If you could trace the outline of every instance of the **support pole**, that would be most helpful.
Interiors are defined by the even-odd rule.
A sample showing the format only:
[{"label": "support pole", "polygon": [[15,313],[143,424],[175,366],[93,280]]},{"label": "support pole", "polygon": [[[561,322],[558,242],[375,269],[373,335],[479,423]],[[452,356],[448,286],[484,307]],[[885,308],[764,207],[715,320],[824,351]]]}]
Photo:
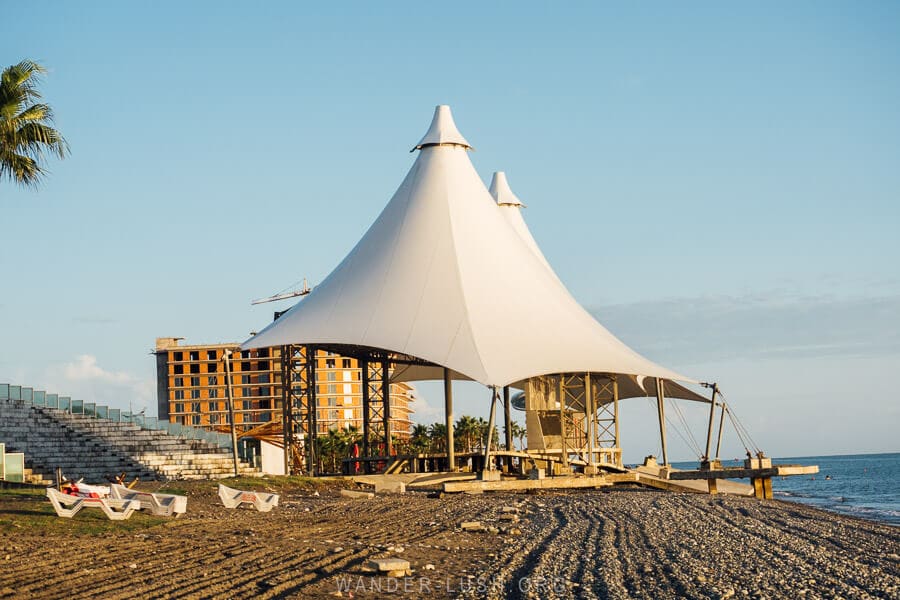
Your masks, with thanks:
[{"label": "support pole", "polygon": [[493,433],[495,422],[496,404],[499,396],[496,386],[492,387],[492,398],[490,408],[490,412],[486,437],[484,456],[484,460],[485,462],[483,470],[488,470],[493,471],[494,469],[491,459],[491,449]]},{"label": "support pole", "polygon": [[[611,375],[613,388],[613,404],[614,426],[614,443],[616,448],[621,449],[620,438],[619,415],[619,393],[617,379],[617,375]],[[622,457],[620,453],[618,457]],[[621,463],[621,459],[617,462]]]},{"label": "support pole", "polygon": [[[510,386],[503,386],[504,413],[505,441],[505,447],[507,451],[513,451],[513,443],[511,409]],[[507,456],[505,460],[506,471],[511,473],[513,465],[513,459],[511,456]]]},{"label": "support pole", "polygon": [[235,416],[230,361],[230,357],[232,353],[231,349],[226,349],[223,353],[223,359],[225,364],[226,384],[226,392],[228,399],[228,406],[232,447],[233,467],[235,476],[239,476],[239,467],[237,441],[235,422]]},{"label": "support pole", "polygon": [[559,410],[561,441],[561,459],[563,467],[568,467],[568,454],[566,437],[567,433],[566,429],[565,406],[564,374],[559,374],[558,394],[558,398],[560,406]]},{"label": "support pole", "polygon": [[511,413],[511,409],[510,386],[503,386],[504,415],[505,437],[505,448],[508,452],[513,450],[513,437],[511,428],[512,424]]},{"label": "support pole", "polygon": [[762,500],[772,499],[771,477],[756,477],[751,479],[751,484],[753,485],[755,498]]},{"label": "support pole", "polygon": [[[362,392],[363,436],[363,456],[367,459],[371,456],[369,443],[370,433],[370,403],[369,360],[367,354],[365,358],[360,359]],[[370,472],[371,461],[365,459],[364,464],[364,469],[366,473]]]},{"label": "support pole", "polygon": [[388,457],[392,456],[391,422],[390,405],[390,364],[388,354],[385,353],[382,364],[382,387],[383,409],[384,431],[385,440],[384,445],[386,454]]},{"label": "support pole", "polygon": [[444,383],[444,392],[445,414],[448,467],[448,471],[455,471],[456,467],[454,443],[453,418],[453,410],[452,381],[449,369],[445,367],[443,371]]},{"label": "support pole", "polygon": [[664,404],[664,384],[663,380],[657,377],[656,379],[657,395],[657,403],[661,442],[663,466],[668,466],[667,452],[665,419]]},{"label": "support pole", "polygon": [[292,420],[291,409],[292,385],[292,347],[284,344],[281,348],[282,382],[282,416],[284,459],[284,469],[285,475],[291,475],[291,461],[292,451],[291,451],[293,427],[291,425]]},{"label": "support pole", "polygon": [[716,396],[718,391],[716,383],[712,383],[712,394],[710,402],[710,406],[707,437],[704,458],[707,462],[711,460],[711,455],[710,457],[712,438],[714,425],[714,421],[716,401]]},{"label": "support pole", "polygon": [[586,372],[584,378],[584,392],[585,414],[587,421],[587,437],[588,465],[595,465],[596,418],[596,409],[594,405],[593,389],[591,383],[590,373]]},{"label": "support pole", "polygon": [[721,412],[718,435],[715,457],[718,460],[720,457],[720,451],[722,438],[724,427],[724,421],[725,415],[727,408],[726,404],[723,399],[721,403]]},{"label": "support pole", "polygon": [[307,390],[308,414],[308,424],[307,441],[309,462],[308,467],[310,474],[314,476],[318,474],[316,440],[317,438],[317,350],[315,346],[307,346],[308,385]]}]

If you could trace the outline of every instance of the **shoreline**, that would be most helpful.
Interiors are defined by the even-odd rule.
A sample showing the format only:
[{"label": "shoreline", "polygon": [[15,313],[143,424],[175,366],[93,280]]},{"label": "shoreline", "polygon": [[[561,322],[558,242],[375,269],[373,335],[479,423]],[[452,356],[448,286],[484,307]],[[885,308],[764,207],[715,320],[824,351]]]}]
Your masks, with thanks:
[{"label": "shoreline", "polygon": [[[818,498],[784,490],[774,490],[774,500],[794,504],[805,506],[834,515],[885,525],[896,528],[900,528],[900,517],[886,510],[854,503],[847,503],[843,510],[836,506],[824,505]],[[803,499],[809,497],[809,502]]]},{"label": "shoreline", "polygon": [[[893,525],[832,513],[790,501],[675,493],[626,487],[573,493],[446,495],[438,500],[420,492],[353,500],[339,496],[344,482],[284,482],[259,480],[260,488],[281,493],[281,505],[270,513],[224,509],[215,497],[215,482],[172,482],[189,496],[188,512],[178,520],[135,515],[128,521],[112,523],[84,511],[71,520],[56,518],[43,495],[10,493],[0,496],[0,543],[7,557],[0,575],[0,597],[70,598],[72,589],[89,590],[108,599],[142,597],[191,598],[257,597],[262,598],[404,597],[411,598],[757,598],[897,597],[900,593],[900,532]],[[387,579],[367,569],[369,559],[394,556],[410,561],[412,575]],[[462,531],[462,521],[481,521],[482,531]],[[159,484],[138,485],[153,491]]]}]

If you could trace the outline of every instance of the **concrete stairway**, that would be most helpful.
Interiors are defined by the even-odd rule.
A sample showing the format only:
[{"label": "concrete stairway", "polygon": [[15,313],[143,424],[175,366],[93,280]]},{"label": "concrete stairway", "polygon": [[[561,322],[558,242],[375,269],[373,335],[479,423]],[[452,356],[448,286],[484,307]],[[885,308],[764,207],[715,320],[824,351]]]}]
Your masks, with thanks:
[{"label": "concrete stairway", "polygon": [[[87,417],[83,415],[75,415],[55,409],[39,408],[38,410],[53,417],[59,422],[87,436],[104,441],[147,467],[168,478],[200,479],[228,477],[234,474],[232,453],[230,449],[223,448],[204,440],[193,440],[181,438],[159,430],[143,429],[134,424]],[[246,475],[261,475],[259,471],[244,463],[239,463],[239,473]]]},{"label": "concrete stairway", "polygon": [[53,479],[48,479],[45,475],[38,473],[34,473],[31,468],[26,468],[24,472],[24,483],[35,485],[49,486],[55,483]]},{"label": "concrete stairway", "polygon": [[[59,467],[67,478],[83,478],[89,482],[104,482],[107,476],[125,472],[128,478],[139,477],[144,480],[155,479],[203,479],[233,476],[233,465],[230,451],[203,441],[181,439],[162,431],[142,429],[136,425],[69,414],[61,410],[28,405],[12,400],[0,400],[0,440],[6,443],[8,451],[25,452],[27,467],[48,477]],[[258,475],[259,471],[242,462],[238,472],[248,475]]]}]

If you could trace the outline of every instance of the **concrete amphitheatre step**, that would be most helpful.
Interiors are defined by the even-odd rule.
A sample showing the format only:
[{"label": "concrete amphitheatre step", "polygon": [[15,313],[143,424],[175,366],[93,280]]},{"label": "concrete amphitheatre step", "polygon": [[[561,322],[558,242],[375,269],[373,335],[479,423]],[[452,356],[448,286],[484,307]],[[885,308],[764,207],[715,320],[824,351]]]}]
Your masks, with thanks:
[{"label": "concrete amphitheatre step", "polygon": [[[234,473],[231,451],[204,440],[183,439],[163,431],[142,429],[137,425],[70,414],[58,409],[32,406],[12,400],[0,400],[0,442],[5,442],[9,451],[20,451],[26,454],[26,466],[43,475],[43,482],[53,477],[58,466],[66,477],[84,477],[86,481],[101,482],[108,476],[125,472],[126,476],[144,479],[174,478],[199,479],[228,477]],[[245,463],[239,463],[239,473],[246,475],[261,475],[258,470]]]}]

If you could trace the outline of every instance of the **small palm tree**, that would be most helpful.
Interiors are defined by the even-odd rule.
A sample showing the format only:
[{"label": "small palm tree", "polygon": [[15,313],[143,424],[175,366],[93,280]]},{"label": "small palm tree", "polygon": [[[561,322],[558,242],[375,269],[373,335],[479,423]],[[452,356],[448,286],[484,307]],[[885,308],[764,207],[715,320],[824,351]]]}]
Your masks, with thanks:
[{"label": "small palm tree", "polygon": [[517,421],[513,421],[510,425],[510,429],[512,433],[512,438],[519,440],[519,449],[524,451],[525,447],[525,440],[527,433],[526,428],[521,426]]},{"label": "small palm tree", "polygon": [[7,178],[23,186],[35,186],[45,174],[45,154],[54,155],[62,159],[69,153],[68,144],[59,132],[49,125],[54,121],[51,106],[36,101],[42,97],[36,86],[39,76],[47,70],[36,62],[24,60],[18,64],[9,66],[0,75],[0,180]]},{"label": "small palm tree", "polygon": [[472,452],[474,439],[478,438],[480,434],[480,427],[477,419],[467,415],[463,415],[457,422],[454,429],[455,436],[462,442],[464,452]]},{"label": "small palm tree", "polygon": [[436,422],[428,427],[428,433],[430,440],[430,451],[435,452],[442,452],[447,450],[446,442],[447,430],[446,425],[442,423]]},{"label": "small palm tree", "polygon": [[473,419],[474,423],[473,430],[474,428],[475,436],[479,443],[479,450],[484,452],[486,447],[488,427],[488,421],[481,417]]},{"label": "small palm tree", "polygon": [[411,432],[410,443],[411,449],[417,453],[425,452],[429,448],[430,444],[429,434],[427,426],[420,424],[416,424]]},{"label": "small palm tree", "polygon": [[351,448],[353,444],[359,443],[362,439],[362,433],[358,427],[354,425],[349,425],[344,429],[342,430],[342,434],[345,440],[345,444],[347,448]]},{"label": "small palm tree", "polygon": [[[384,428],[382,423],[373,423],[370,428],[369,437],[369,443],[370,453],[374,456],[384,456],[386,453]],[[392,444],[396,437],[391,435]],[[363,439],[361,435],[359,439]]]}]

